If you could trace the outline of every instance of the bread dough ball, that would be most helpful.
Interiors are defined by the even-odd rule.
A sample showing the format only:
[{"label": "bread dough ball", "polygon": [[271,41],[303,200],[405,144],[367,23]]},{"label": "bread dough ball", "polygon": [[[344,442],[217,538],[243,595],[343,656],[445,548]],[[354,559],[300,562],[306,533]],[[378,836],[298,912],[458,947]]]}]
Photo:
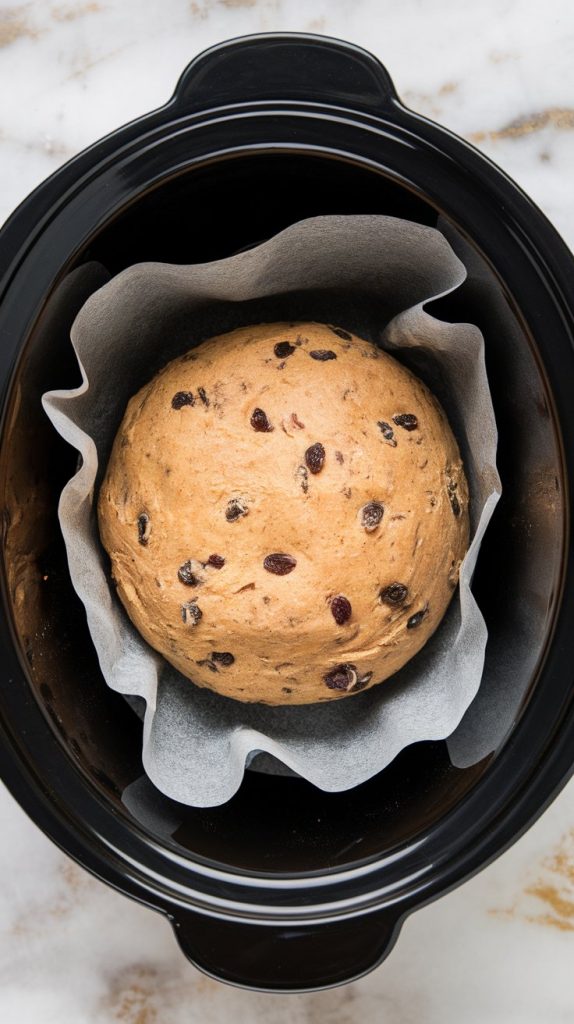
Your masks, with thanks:
[{"label": "bread dough ball", "polygon": [[343,329],[315,323],[280,323],[242,328],[202,344],[170,363],[131,399],[115,441],[98,500],[99,527],[120,598],[132,622],[149,644],[196,684],[240,701],[293,705],[340,699],[386,680],[419,651],[438,626],[451,599],[468,542],[468,490],[458,448],[441,407],[423,383],[389,355]]}]

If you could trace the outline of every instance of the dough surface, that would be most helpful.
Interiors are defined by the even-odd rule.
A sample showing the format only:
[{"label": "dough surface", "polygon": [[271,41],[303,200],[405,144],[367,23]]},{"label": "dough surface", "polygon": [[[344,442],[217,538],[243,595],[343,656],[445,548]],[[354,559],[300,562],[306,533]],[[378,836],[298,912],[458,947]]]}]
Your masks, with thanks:
[{"label": "dough surface", "polygon": [[241,701],[294,705],[342,698],[387,679],[419,651],[438,626],[456,588],[459,566],[468,546],[468,491],[459,451],[443,411],[425,385],[389,355],[340,328],[314,323],[254,325],[211,340],[171,362],[129,401],[98,498],[100,536],[109,555],[118,595],[132,621],[146,641],[194,683]]}]

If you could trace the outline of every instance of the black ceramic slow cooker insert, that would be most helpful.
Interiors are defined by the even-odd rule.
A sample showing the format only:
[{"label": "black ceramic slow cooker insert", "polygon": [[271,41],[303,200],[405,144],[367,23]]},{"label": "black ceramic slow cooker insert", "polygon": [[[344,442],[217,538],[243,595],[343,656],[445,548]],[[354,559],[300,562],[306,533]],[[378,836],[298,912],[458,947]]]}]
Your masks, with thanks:
[{"label": "black ceramic slow cooker insert", "polygon": [[[22,806],[52,839],[89,870],[123,892],[169,916],[184,954],[207,973],[235,984],[267,990],[307,990],[330,986],[360,976],[387,956],[407,914],[461,882],[506,848],[542,811],[572,773],[574,734],[571,624],[574,619],[574,577],[568,530],[574,456],[574,261],[551,225],[514,183],[469,145],[401,105],[385,68],[369,53],[339,41],[306,35],[265,35],[235,40],[201,54],[186,69],[169,104],[118,131],[66,164],[21,204],[0,235],[0,324],[2,565],[0,775]],[[106,687],[69,574],[56,512],[60,490],[75,470],[76,453],[56,434],[40,409],[43,391],[80,383],[68,331],[78,309],[101,281],[98,264],[114,273],[140,261],[201,262],[230,255],[310,215],[382,213],[442,226],[464,248],[474,269],[458,293],[426,307],[440,319],[476,322],[485,335],[487,366],[500,435],[498,460],[504,491],[481,551],[474,589],[489,629],[483,693],[497,696],[500,715],[483,715],[480,693],[449,745],[441,741],[408,747],[386,771],[348,793],[326,794],[300,779],[248,772],[239,793],[224,807],[194,810],[164,798],[141,776],[141,724],[121,697]],[[479,723],[483,755],[465,767],[449,754]]]}]

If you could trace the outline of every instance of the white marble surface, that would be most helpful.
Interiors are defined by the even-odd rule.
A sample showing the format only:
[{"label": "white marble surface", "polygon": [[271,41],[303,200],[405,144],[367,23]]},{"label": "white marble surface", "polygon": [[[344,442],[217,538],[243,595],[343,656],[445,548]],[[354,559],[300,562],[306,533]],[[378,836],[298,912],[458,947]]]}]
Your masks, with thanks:
[{"label": "white marble surface", "polygon": [[[181,958],[166,921],[119,896],[72,864],[31,824],[5,791],[0,791],[0,1019],[5,1024],[251,1024],[270,1020],[277,1024],[553,1024],[574,1021],[574,781],[533,828],[511,850],[468,884],[410,918],[390,959],[369,977],[342,990],[310,996],[274,997],[238,992],[203,978]],[[574,17],[570,0],[484,0],[470,5],[456,0],[403,0],[397,4],[372,0],[108,0],[0,4],[0,221],[43,177],[96,138],[167,99],[182,67],[199,50],[224,38],[251,31],[306,30],[341,36],[373,49],[387,65],[403,98],[414,108],[438,120],[479,145],[532,195],[574,247]]]}]

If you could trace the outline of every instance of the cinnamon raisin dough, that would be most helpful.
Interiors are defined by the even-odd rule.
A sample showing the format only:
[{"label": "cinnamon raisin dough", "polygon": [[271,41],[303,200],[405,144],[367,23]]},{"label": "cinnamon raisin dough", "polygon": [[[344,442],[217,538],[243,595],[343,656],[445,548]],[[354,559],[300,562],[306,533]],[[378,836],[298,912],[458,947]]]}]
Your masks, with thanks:
[{"label": "cinnamon raisin dough", "polygon": [[421,381],[383,351],[342,329],[314,323],[249,326],[206,342],[169,364],[130,400],[115,442],[98,501],[101,538],[110,558],[117,592],[135,626],[151,646],[196,684],[241,701],[295,705],[343,698],[387,679],[417,653],[436,629],[452,597],[468,542],[468,490],[458,448],[442,409]]}]

